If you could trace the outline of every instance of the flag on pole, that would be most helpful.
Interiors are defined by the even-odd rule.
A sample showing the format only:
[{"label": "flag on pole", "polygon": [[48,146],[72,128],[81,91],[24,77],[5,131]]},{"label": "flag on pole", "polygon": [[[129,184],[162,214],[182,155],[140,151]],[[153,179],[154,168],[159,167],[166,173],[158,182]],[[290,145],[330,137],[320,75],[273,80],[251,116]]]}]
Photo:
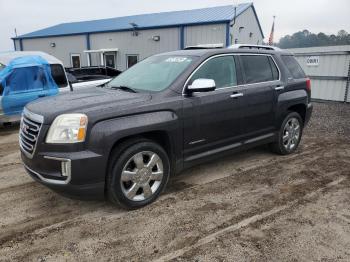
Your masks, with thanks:
[{"label": "flag on pole", "polygon": [[275,15],[273,18],[273,23],[269,39],[268,43],[271,47],[273,44],[274,34],[275,20]]}]

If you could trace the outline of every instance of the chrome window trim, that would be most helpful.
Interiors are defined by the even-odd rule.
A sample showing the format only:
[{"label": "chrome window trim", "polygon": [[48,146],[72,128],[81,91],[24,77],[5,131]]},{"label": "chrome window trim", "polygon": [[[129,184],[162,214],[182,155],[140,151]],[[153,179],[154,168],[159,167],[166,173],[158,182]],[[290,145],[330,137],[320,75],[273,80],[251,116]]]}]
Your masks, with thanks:
[{"label": "chrome window trim", "polygon": [[[278,80],[267,81],[254,83],[238,85],[220,88],[217,89],[213,91],[214,92],[230,88],[233,88],[244,87],[258,84],[267,83],[277,82],[281,81],[281,71],[274,58],[271,54],[265,54],[247,53],[229,53],[225,54],[220,54],[212,56],[203,61],[191,74],[187,79],[183,87],[182,91],[182,95],[184,96],[186,95],[185,90],[188,83],[192,77],[204,64],[210,60],[218,57],[229,56],[256,56],[267,56],[271,57],[271,58],[278,70],[279,77]],[[208,92],[211,93],[213,93],[212,92]]]}]

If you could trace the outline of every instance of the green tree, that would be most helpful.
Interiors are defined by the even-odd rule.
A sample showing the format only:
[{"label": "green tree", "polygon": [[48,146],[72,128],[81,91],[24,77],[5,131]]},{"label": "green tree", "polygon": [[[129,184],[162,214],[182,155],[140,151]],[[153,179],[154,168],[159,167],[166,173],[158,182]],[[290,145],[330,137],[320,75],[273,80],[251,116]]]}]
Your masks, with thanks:
[{"label": "green tree", "polygon": [[344,30],[340,30],[337,35],[331,34],[333,35],[328,35],[322,32],[315,34],[305,29],[305,30],[297,32],[292,35],[287,35],[281,38],[277,46],[284,48],[292,48],[307,47],[320,46],[341,45],[350,45],[350,34]]}]

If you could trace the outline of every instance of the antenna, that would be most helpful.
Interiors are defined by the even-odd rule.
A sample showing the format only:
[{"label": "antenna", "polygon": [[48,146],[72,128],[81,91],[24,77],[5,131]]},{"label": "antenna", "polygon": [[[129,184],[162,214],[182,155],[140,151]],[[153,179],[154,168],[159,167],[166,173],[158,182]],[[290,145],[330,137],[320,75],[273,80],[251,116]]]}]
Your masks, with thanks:
[{"label": "antenna", "polygon": [[15,33],[15,37],[19,36],[17,34],[17,29],[15,27],[14,31]]}]

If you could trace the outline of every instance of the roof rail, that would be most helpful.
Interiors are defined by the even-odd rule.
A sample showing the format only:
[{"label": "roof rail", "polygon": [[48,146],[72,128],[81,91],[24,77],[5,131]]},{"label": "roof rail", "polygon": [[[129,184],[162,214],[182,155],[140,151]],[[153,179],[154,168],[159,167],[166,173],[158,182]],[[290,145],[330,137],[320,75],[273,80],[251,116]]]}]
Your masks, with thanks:
[{"label": "roof rail", "polygon": [[257,49],[272,50],[277,51],[281,50],[280,48],[273,46],[263,45],[259,45],[243,44],[234,44],[236,45],[232,45],[227,48],[240,49],[245,49],[243,48],[252,49]]},{"label": "roof rail", "polygon": [[219,44],[202,44],[191,46],[187,46],[183,49],[186,50],[203,49],[215,49],[222,48],[225,46],[221,43]]}]

